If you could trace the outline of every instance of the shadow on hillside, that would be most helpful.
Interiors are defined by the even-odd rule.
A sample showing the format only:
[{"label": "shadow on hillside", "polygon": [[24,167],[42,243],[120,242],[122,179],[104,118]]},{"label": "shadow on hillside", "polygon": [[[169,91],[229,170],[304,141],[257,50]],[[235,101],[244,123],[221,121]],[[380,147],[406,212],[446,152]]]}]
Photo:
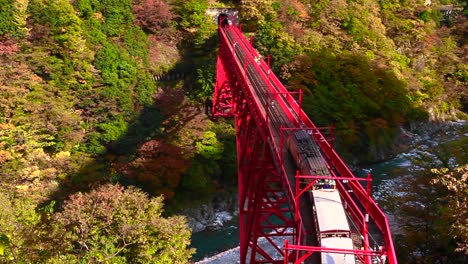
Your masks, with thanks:
[{"label": "shadow on hillside", "polygon": [[[213,67],[216,62],[218,38],[216,33],[202,45],[197,47],[187,42],[180,43],[179,47],[182,57],[179,62],[166,74],[183,78],[183,89],[175,88],[180,80],[169,79],[156,81],[157,90],[153,97],[153,104],[142,109],[139,116],[130,122],[126,133],[122,137],[106,146],[106,152],[87,161],[82,160],[79,171],[62,181],[49,198],[60,203],[70,195],[76,192],[86,192],[102,184],[110,182],[117,182],[125,186],[133,185],[141,188],[151,195],[158,195],[152,188],[153,184],[148,184],[148,176],[131,178],[125,177],[122,173],[123,168],[117,164],[127,164],[143,155],[156,157],[148,157],[156,162],[160,157],[163,162],[173,162],[165,160],[158,155],[150,155],[139,153],[140,148],[148,141],[158,141],[164,144],[167,138],[174,136],[176,132],[204,111],[202,107],[204,99],[199,97],[196,90],[197,72],[199,68]],[[187,97],[195,106],[190,108],[191,112],[180,114]],[[154,164],[141,163],[142,168],[132,168],[137,173],[144,174],[145,166],[149,166],[147,170],[151,169]],[[180,161],[188,162],[181,157],[183,150],[169,149],[178,153]],[[159,175],[163,172],[157,168],[151,173]],[[173,176],[181,178],[181,174]],[[174,190],[178,187],[173,184]]]},{"label": "shadow on hillside", "polygon": [[[76,192],[87,192],[102,184],[113,182],[117,182],[125,186],[134,185],[144,190],[151,195],[160,195],[150,188],[158,181],[149,179],[151,176],[156,177],[165,171],[157,168],[151,171],[151,169],[155,162],[160,158],[164,166],[177,166],[181,168],[183,166],[177,164],[173,165],[174,161],[185,161],[181,157],[177,158],[183,151],[175,146],[172,148],[166,147],[172,145],[168,142],[168,137],[167,133],[174,133],[179,129],[183,127],[201,113],[200,111],[178,115],[178,111],[182,109],[184,102],[183,90],[181,97],[179,92],[175,92],[179,95],[175,96],[173,88],[167,88],[163,93],[160,88],[159,94],[155,99],[153,105],[144,108],[139,116],[131,122],[125,135],[108,145],[105,153],[88,161],[82,160],[79,171],[62,181],[54,193],[49,196],[50,200],[55,200],[60,203],[70,195]],[[126,170],[125,165],[137,158],[150,160],[153,163],[142,163],[143,168],[131,168],[134,174],[146,174],[141,177],[128,178],[121,172]],[[146,146],[142,149],[142,145],[149,142],[154,146],[155,142],[160,142],[163,147],[158,149],[160,152],[151,154],[151,147]],[[161,152],[172,152],[168,154],[172,157],[168,162],[167,156],[161,157]],[[175,115],[181,118],[174,118]],[[161,104],[164,100],[165,104]],[[148,165],[148,169],[144,168]],[[178,187],[174,184],[174,188]]]}]

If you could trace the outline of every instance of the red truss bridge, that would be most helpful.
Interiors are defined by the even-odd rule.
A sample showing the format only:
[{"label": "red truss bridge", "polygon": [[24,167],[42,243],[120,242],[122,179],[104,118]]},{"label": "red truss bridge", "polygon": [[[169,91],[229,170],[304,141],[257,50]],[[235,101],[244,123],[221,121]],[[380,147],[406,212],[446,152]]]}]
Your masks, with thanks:
[{"label": "red truss bridge", "polygon": [[232,24],[226,15],[220,15],[218,26],[220,41],[217,62],[217,72],[211,112],[213,118],[235,118],[238,162],[238,179],[240,246],[240,263],[345,263],[349,264],[360,263],[397,263],[392,237],[386,216],[370,196],[371,177],[356,178],[333,148],[332,143],[324,137],[324,131],[316,126],[301,108],[302,94],[289,92],[285,88],[243,34],[238,26]]}]

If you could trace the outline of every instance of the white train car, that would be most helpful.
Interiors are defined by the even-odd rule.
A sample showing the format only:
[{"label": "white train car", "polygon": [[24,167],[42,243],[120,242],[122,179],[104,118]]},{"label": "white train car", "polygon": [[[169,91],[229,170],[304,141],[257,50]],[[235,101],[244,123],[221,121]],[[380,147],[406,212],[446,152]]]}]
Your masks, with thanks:
[{"label": "white train car", "polygon": [[[319,189],[311,191],[313,197],[315,212],[317,229],[321,246],[336,249],[346,249],[353,250],[353,242],[351,238],[351,233],[349,225],[343,206],[338,190],[334,189]],[[356,263],[354,254],[333,253],[327,252],[321,252],[321,264],[354,264]]]}]

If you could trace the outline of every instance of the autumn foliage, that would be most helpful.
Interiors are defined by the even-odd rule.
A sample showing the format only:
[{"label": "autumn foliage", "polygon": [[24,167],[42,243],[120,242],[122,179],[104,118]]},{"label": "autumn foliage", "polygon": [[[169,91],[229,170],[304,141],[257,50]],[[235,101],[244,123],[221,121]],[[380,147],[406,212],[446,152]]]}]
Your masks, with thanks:
[{"label": "autumn foliage", "polygon": [[127,164],[120,165],[118,169],[124,176],[137,182],[143,184],[148,192],[156,194],[162,194],[167,198],[171,198],[175,195],[175,191],[180,184],[181,176],[190,167],[190,161],[180,157],[183,152],[183,149],[172,144],[164,142],[163,140],[150,140],[142,145],[138,152],[138,157],[131,162]]},{"label": "autumn foliage", "polygon": [[113,262],[168,263],[186,263],[193,251],[188,248],[190,241],[190,231],[186,229],[186,223],[183,217],[171,217],[167,219],[162,217],[162,198],[151,198],[134,187],[125,189],[121,186],[108,184],[86,193],[78,193],[71,196],[65,203],[62,211],[53,216],[52,241],[56,242],[53,252],[57,252],[64,258],[78,259],[94,262],[104,261]]},{"label": "autumn foliage", "polygon": [[[432,148],[416,151],[417,155],[411,159],[412,166],[406,169],[401,167],[395,174],[402,174],[395,185],[387,191],[383,191],[383,196],[379,202],[389,214],[394,215],[394,233],[395,243],[400,262],[407,263],[465,263],[468,258],[468,214],[467,208],[468,194],[468,158],[466,150],[467,142],[466,137],[458,140],[451,141]],[[456,131],[461,134],[466,133],[466,127]]]},{"label": "autumn foliage", "polygon": [[157,34],[161,34],[161,31],[167,29],[171,26],[171,22],[175,15],[172,14],[168,5],[165,1],[159,0],[133,0],[133,11],[136,18],[135,23],[144,29],[151,33]]},{"label": "autumn foliage", "polygon": [[[443,18],[438,9],[441,1],[409,1],[341,0],[238,0],[214,1],[200,0],[0,0],[0,237],[0,263],[11,263],[136,262],[155,263],[188,262],[172,255],[171,249],[180,250],[180,256],[191,256],[186,248],[188,235],[181,218],[162,218],[161,198],[150,198],[137,189],[111,185],[93,188],[109,180],[142,187],[153,196],[164,195],[169,203],[187,204],[219,190],[235,189],[237,177],[235,131],[228,123],[211,123],[197,104],[211,96],[216,74],[217,28],[212,17],[206,15],[207,8],[231,5],[239,9],[243,30],[253,37],[255,48],[264,56],[271,55],[272,68],[290,90],[304,89],[304,108],[318,125],[336,124],[339,150],[345,152],[343,156],[357,162],[379,158],[384,151],[393,149],[400,127],[422,121],[466,118],[467,99],[467,83],[466,6],[459,10],[457,16]],[[445,201],[437,201],[437,207],[444,202],[458,211],[442,206],[443,217],[452,223],[436,226],[437,232],[452,235],[439,237],[461,252],[466,252],[466,237],[456,229],[466,224],[451,217],[464,218],[461,200],[453,199],[452,178],[442,178],[438,181],[423,183],[440,192]],[[417,228],[408,230],[411,240],[408,249],[418,248],[427,234]],[[152,74],[162,75],[171,71],[185,76],[177,80],[154,81]],[[404,207],[419,217],[427,211]],[[429,214],[427,219],[436,221],[440,217]],[[448,2],[461,6],[464,1],[454,0]],[[450,172],[444,176],[461,176]]]},{"label": "autumn foliage", "polygon": [[140,190],[133,187],[125,188],[119,185],[107,184],[96,187],[88,192],[78,192],[67,198],[59,209],[55,201],[49,202],[36,210],[33,201],[27,198],[15,198],[0,192],[0,204],[2,208],[0,215],[0,263],[27,263],[31,262],[50,263],[171,263],[187,263],[194,251],[189,248],[191,234],[183,217],[177,216],[166,218],[162,216],[163,210],[162,197],[150,198]]}]

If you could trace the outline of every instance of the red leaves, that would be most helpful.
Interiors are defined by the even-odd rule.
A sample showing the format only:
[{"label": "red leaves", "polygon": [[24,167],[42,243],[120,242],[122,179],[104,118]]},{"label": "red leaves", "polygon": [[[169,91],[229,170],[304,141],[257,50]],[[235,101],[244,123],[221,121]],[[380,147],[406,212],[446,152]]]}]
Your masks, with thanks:
[{"label": "red leaves", "polygon": [[4,41],[0,41],[0,56],[6,56],[11,55],[19,51],[19,49],[17,45],[14,41],[8,40],[2,40]]},{"label": "red leaves", "polygon": [[121,167],[119,170],[127,177],[135,179],[140,182],[144,183],[148,190],[154,193],[163,194],[166,198],[170,198],[175,194],[173,190],[179,186],[181,175],[187,170],[190,163],[188,160],[181,158],[182,148],[163,142],[165,141],[151,140],[142,145],[138,153],[138,157],[130,163]]},{"label": "red leaves", "polygon": [[146,30],[152,33],[161,33],[161,30],[170,26],[170,23],[173,18],[174,17],[169,8],[168,4],[161,0],[134,0],[133,2],[134,4],[133,11],[136,17],[136,24],[140,26]]}]

